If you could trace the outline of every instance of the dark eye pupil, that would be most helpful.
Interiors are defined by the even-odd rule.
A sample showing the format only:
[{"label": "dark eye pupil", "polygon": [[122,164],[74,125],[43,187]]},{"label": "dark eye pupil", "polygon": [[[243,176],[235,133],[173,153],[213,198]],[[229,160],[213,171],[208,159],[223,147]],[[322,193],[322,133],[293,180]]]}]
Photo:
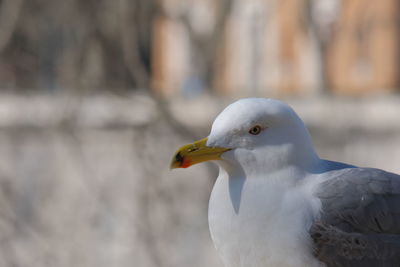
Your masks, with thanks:
[{"label": "dark eye pupil", "polygon": [[249,132],[251,134],[255,135],[259,134],[259,133],[261,130],[260,126],[256,126],[252,128],[251,128]]}]

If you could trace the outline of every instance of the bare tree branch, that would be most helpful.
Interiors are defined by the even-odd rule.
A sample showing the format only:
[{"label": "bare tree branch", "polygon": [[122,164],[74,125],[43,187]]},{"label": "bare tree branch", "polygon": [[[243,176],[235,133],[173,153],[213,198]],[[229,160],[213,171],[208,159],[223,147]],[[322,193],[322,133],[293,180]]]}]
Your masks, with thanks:
[{"label": "bare tree branch", "polygon": [[1,2],[0,11],[0,52],[6,47],[9,42],[14,31],[17,23],[20,12],[21,7],[23,3],[23,0],[4,0]]}]

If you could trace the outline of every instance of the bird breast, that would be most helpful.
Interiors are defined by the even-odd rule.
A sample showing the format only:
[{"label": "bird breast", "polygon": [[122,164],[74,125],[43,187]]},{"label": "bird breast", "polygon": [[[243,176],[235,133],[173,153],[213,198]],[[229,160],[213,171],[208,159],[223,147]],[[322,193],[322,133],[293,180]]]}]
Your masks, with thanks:
[{"label": "bird breast", "polygon": [[226,267],[242,267],[246,266],[257,267],[274,266],[287,267],[292,266],[301,267],[324,266],[312,256],[312,245],[308,230],[313,220],[318,213],[307,192],[300,186],[290,186],[279,183],[274,179],[260,178],[229,177],[227,173],[221,172],[214,186],[209,203],[209,225],[212,238],[215,246],[222,258]]}]

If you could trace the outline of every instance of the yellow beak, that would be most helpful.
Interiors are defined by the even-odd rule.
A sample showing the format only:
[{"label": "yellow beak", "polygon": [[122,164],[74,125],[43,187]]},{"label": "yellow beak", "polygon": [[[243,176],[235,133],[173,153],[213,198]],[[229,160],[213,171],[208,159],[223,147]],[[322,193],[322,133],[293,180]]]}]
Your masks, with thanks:
[{"label": "yellow beak", "polygon": [[218,147],[209,147],[206,145],[208,138],[205,138],[190,144],[185,145],[176,151],[175,155],[172,160],[170,167],[171,169],[178,168],[186,168],[192,165],[206,161],[213,160],[221,160],[221,154],[231,149],[228,148]]}]

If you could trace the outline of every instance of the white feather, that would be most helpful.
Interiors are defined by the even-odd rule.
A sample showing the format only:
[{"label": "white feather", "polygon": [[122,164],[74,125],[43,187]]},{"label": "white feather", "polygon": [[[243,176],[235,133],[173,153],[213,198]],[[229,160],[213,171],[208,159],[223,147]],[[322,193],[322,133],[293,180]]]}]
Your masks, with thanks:
[{"label": "white feather", "polygon": [[[220,172],[212,192],[209,205],[209,225],[213,241],[224,262],[227,267],[262,267],[266,266],[293,267],[310,267],[324,266],[313,255],[312,242],[308,232],[313,221],[319,216],[320,201],[312,196],[314,186],[320,179],[324,164],[314,151],[309,133],[301,120],[290,107],[279,101],[267,99],[243,99],[230,105],[216,118],[208,139],[208,145],[232,148],[232,150],[223,154],[223,159],[220,163]],[[251,135],[247,131],[255,125],[260,125],[264,130],[258,135]]]}]

